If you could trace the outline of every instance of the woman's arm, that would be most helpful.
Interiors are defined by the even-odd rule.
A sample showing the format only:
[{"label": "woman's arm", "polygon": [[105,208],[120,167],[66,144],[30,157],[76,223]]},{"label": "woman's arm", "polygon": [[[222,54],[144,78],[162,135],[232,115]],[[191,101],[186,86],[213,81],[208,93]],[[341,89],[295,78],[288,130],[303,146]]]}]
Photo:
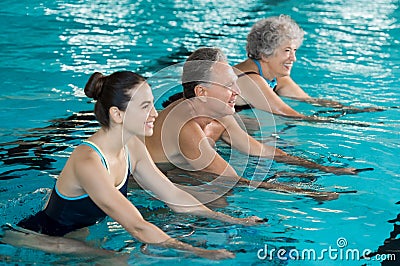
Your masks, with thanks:
[{"label": "woman's arm", "polygon": [[285,76],[277,78],[277,86],[275,92],[280,96],[286,97],[294,99],[316,105],[328,107],[340,108],[345,106],[336,101],[321,99],[313,98],[306,93],[290,76]]},{"label": "woman's arm", "polygon": [[222,259],[233,258],[235,257],[234,253],[228,251],[224,249],[216,250],[208,250],[191,246],[191,245],[187,244],[172,238],[171,238],[166,241],[162,243],[159,244],[160,246],[168,248],[173,248],[182,250],[186,250],[192,252],[198,256],[214,260],[218,260]]},{"label": "woman's arm", "polygon": [[282,77],[278,77],[277,80],[277,86],[275,90],[276,93],[280,96],[281,96],[298,99],[301,100],[305,100],[312,99],[297,83],[293,81],[293,79],[289,76],[286,76]]},{"label": "woman's arm", "polygon": [[74,170],[82,187],[89,195],[96,205],[101,209],[109,216],[122,225],[130,234],[141,242],[167,247],[190,251],[200,256],[212,259],[233,258],[234,254],[225,250],[207,250],[195,247],[173,239],[156,226],[144,220],[142,216],[133,204],[116,189],[113,183],[113,179],[104,168],[99,160],[90,158],[86,160],[80,160],[75,163]]},{"label": "woman's arm", "polygon": [[301,101],[320,106],[336,108],[341,108],[346,106],[336,101],[323,99],[313,98],[306,93],[290,76],[285,76],[277,78],[277,82],[276,93],[280,96],[286,97],[294,99]]},{"label": "woman's arm", "polygon": [[[135,146],[135,154],[140,153],[140,158],[137,162],[134,176],[139,185],[152,192],[169,206],[173,211],[180,213],[186,213],[219,220],[226,222],[247,225],[253,225],[264,221],[258,217],[254,216],[246,218],[237,218],[218,212],[213,211],[198,201],[195,197],[181,189],[180,189],[174,184],[156,167],[144,145],[139,144]],[[211,195],[208,201],[215,200],[222,195]]]},{"label": "woman's arm", "polygon": [[309,103],[317,106],[337,108],[341,111],[348,113],[352,113],[371,112],[383,111],[385,109],[378,107],[374,107],[362,108],[362,109],[350,106],[346,106],[337,101],[310,97],[290,76],[286,76],[277,78],[278,83],[277,84],[276,93],[280,96],[286,97]]},{"label": "woman's arm", "polygon": [[247,104],[249,104],[255,108],[278,115],[290,117],[301,118],[306,117],[293,109],[282,100],[269,86],[263,78],[256,74],[249,74],[238,78],[237,83],[241,91],[240,95]]},{"label": "woman's arm", "polygon": [[[299,119],[305,120],[313,122],[331,122],[334,120],[331,118],[312,116],[307,116],[302,114],[298,112],[293,109],[282,100],[269,86],[263,78],[258,75],[254,74],[247,74],[249,75],[239,78],[237,82],[241,90],[241,97],[243,98],[244,104],[246,103],[257,109],[272,113],[272,114]],[[240,99],[237,101],[240,102]]]}]

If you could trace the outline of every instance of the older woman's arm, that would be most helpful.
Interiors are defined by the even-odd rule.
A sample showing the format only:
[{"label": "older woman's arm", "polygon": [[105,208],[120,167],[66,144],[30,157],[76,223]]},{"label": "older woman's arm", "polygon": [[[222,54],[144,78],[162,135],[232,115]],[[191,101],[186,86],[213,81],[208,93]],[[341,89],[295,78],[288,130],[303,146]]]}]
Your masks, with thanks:
[{"label": "older woman's arm", "polygon": [[289,76],[286,76],[277,78],[278,83],[277,84],[276,93],[280,96],[286,97],[309,103],[314,105],[326,107],[331,107],[343,112],[347,113],[351,113],[372,112],[383,111],[384,109],[380,107],[376,107],[358,108],[350,106],[346,106],[341,103],[337,101],[325,99],[318,98],[314,98],[310,96]]}]

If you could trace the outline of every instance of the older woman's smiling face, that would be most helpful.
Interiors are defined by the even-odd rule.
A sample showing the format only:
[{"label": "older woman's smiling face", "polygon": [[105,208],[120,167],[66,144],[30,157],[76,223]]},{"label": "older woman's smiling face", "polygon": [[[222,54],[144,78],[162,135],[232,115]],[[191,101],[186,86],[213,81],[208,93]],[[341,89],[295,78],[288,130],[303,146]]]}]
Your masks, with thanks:
[{"label": "older woman's smiling face", "polygon": [[296,53],[298,46],[296,42],[288,40],[284,42],[279,46],[275,50],[273,55],[264,59],[264,61],[268,64],[268,68],[273,76],[274,77],[268,77],[271,79],[277,77],[285,76],[290,75],[291,70],[293,66],[293,64],[296,60]]}]

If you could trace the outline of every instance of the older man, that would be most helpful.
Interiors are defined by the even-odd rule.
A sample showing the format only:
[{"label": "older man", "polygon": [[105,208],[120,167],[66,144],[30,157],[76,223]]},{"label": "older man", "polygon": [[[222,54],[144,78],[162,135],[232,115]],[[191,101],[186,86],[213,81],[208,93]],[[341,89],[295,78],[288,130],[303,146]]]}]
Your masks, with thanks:
[{"label": "older man", "polygon": [[[337,174],[356,174],[357,170],[353,168],[341,168],[325,166],[297,157],[289,155],[282,150],[262,144],[246,133],[240,126],[233,115],[235,111],[235,100],[241,92],[236,83],[237,77],[232,68],[228,65],[225,55],[218,48],[200,48],[191,55],[184,64],[182,78],[183,91],[181,99],[176,99],[160,112],[154,124],[154,135],[146,138],[145,143],[154,161],[162,168],[168,163],[182,169],[193,171],[203,171],[219,175],[225,182],[230,180],[241,184],[254,185],[250,180],[240,177],[232,166],[218,154],[214,148],[216,141],[221,139],[234,148],[248,155],[266,157],[277,161],[320,170]],[[267,182],[258,182],[256,186],[279,191],[301,193],[322,199],[338,198],[336,193],[326,193],[300,189],[282,184]]]}]

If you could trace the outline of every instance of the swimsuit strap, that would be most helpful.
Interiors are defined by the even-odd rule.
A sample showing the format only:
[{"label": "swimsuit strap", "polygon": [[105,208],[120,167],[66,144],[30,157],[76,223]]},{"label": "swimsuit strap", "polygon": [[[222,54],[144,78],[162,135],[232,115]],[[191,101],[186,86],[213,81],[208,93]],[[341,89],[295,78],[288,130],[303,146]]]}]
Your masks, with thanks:
[{"label": "swimsuit strap", "polygon": [[264,78],[270,87],[271,87],[274,91],[277,85],[277,79],[275,78],[272,80],[271,80]]},{"label": "swimsuit strap", "polygon": [[[110,174],[110,170],[109,170],[107,161],[104,155],[98,146],[92,142],[87,140],[85,140],[79,145],[85,145],[91,147],[100,157],[102,161],[102,163],[106,168],[109,174]],[[129,153],[127,147],[125,147],[126,156],[127,160],[127,169],[126,171],[127,173],[122,181],[116,188],[119,190],[125,185],[126,181],[129,176],[131,172],[130,158]],[[69,197],[62,195],[59,191],[57,187],[57,185],[54,186],[56,194],[58,195],[62,198],[68,200],[77,200],[82,199],[88,197],[88,194],[84,194],[80,196],[74,197]]]},{"label": "swimsuit strap", "polygon": [[132,173],[131,168],[131,162],[129,152],[127,147],[125,145],[125,149],[127,161],[127,167],[130,173],[131,171]]},{"label": "swimsuit strap", "polygon": [[124,186],[131,173],[132,173],[131,168],[130,161],[130,157],[129,152],[127,146],[125,146],[125,153],[127,160],[127,164],[126,173],[124,178],[121,182],[116,188],[119,190]]},{"label": "swimsuit strap", "polygon": [[265,77],[263,75],[261,64],[258,60],[254,59],[252,59],[253,61],[257,66],[259,73],[259,75],[263,77],[265,80]]},{"label": "swimsuit strap", "polygon": [[99,147],[91,141],[85,140],[80,144],[82,145],[86,145],[92,148],[100,157],[104,166],[105,166],[108,172],[110,173],[110,171],[108,165],[108,164],[104,155],[101,151]]},{"label": "swimsuit strap", "polygon": [[[100,157],[104,166],[105,166],[109,173],[110,173],[108,165],[106,158],[97,145],[90,141],[86,140],[85,140],[83,141],[82,141],[81,145],[86,145],[92,148]],[[128,150],[128,149],[125,145],[125,152],[127,160],[127,167],[130,172],[131,172],[131,165],[130,156]]]},{"label": "swimsuit strap", "polygon": [[277,81],[276,77],[271,80],[268,79],[263,76],[263,74],[261,64],[258,60],[254,59],[252,59],[255,64],[257,65],[259,73],[260,76],[263,77],[268,84],[272,89],[276,89],[275,88],[277,85]]},{"label": "swimsuit strap", "polygon": [[260,74],[254,71],[249,71],[247,72],[240,73],[240,74],[236,76],[239,78],[246,75],[251,74],[255,74],[259,75]]}]

